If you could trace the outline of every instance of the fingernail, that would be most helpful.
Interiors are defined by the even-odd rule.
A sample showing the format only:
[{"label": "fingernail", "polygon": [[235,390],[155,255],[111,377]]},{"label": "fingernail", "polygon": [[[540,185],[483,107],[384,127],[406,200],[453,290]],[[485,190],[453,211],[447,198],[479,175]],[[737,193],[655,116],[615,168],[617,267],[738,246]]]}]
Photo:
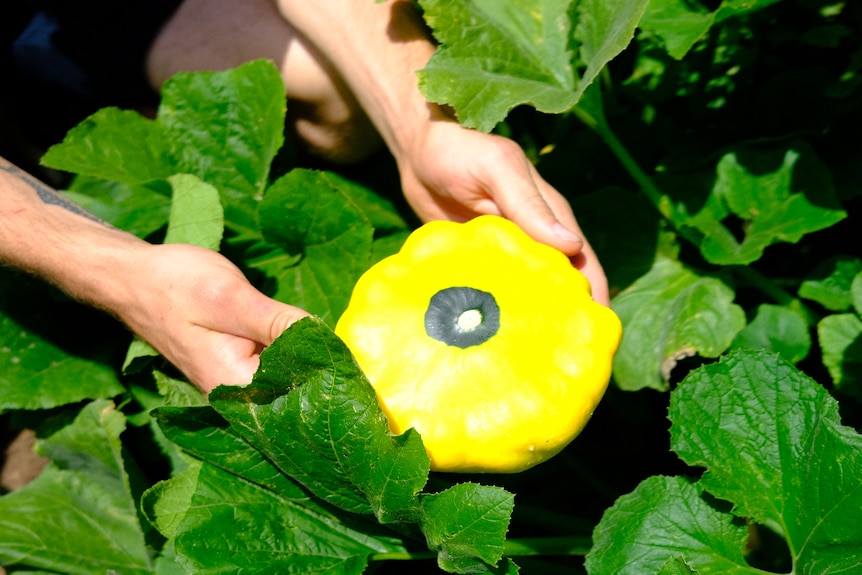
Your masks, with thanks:
[{"label": "fingernail", "polygon": [[553,230],[558,237],[564,241],[569,242],[576,242],[583,243],[583,239],[578,235],[558,222],[553,225]]}]

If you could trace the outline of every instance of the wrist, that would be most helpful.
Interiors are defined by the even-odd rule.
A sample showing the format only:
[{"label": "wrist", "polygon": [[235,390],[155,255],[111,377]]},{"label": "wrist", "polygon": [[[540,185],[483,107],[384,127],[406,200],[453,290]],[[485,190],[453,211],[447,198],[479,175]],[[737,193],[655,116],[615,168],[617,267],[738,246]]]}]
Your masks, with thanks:
[{"label": "wrist", "polygon": [[307,3],[294,0],[276,0],[277,7],[283,16],[332,67],[350,91],[396,159],[408,155],[414,147],[414,135],[423,129],[437,114],[420,92],[416,72],[424,68],[436,48],[421,17],[410,0],[396,0],[383,3],[367,2],[345,2],[338,0],[319,0],[312,11],[307,8]]}]

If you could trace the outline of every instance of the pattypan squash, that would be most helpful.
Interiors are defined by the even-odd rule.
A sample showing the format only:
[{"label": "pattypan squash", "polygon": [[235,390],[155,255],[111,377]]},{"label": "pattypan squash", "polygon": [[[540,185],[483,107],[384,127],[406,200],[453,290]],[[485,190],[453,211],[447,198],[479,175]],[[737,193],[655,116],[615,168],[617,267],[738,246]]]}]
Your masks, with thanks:
[{"label": "pattypan squash", "polygon": [[377,263],[360,278],[334,332],[345,341],[376,391],[393,433],[399,434],[412,427],[420,433],[431,460],[431,468],[438,471],[512,473],[523,471],[557,454],[582,430],[604,393],[610,379],[612,359],[621,338],[621,323],[613,311],[591,299],[589,282],[561,252],[533,240],[516,225],[498,216],[480,216],[466,223],[437,221],[425,224],[411,234],[399,252]]}]

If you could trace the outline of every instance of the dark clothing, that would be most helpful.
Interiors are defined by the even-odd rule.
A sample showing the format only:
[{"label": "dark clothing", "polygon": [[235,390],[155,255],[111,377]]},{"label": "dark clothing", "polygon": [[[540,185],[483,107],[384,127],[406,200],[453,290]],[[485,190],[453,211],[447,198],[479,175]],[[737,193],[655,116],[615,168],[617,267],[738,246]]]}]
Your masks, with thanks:
[{"label": "dark clothing", "polygon": [[21,0],[6,3],[0,29],[0,153],[14,162],[22,147],[39,151],[61,140],[68,130],[101,107],[144,108],[158,104],[158,94],[148,86],[145,76],[145,58],[150,45],[163,24],[178,6],[181,0]]}]

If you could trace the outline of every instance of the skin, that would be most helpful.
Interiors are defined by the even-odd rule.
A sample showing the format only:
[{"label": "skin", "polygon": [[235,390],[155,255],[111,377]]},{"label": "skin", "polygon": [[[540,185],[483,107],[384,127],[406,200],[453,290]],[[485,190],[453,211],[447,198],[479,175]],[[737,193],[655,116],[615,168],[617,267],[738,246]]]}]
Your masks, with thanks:
[{"label": "skin", "polygon": [[515,222],[533,238],[561,250],[591,281],[594,300],[609,305],[607,281],[599,260],[584,237],[567,200],[540,176],[521,148],[511,140],[461,127],[447,108],[428,102],[419,91],[415,72],[423,67],[436,49],[411,1],[390,0],[384,3],[335,0],[318,0],[312,9],[300,0],[186,0],[153,47],[149,64],[150,81],[157,87],[178,70],[222,69],[256,58],[269,58],[279,66],[285,85],[293,129],[312,149],[335,161],[354,161],[374,151],[381,140],[396,159],[406,200],[422,220],[465,221],[482,214],[500,215]]},{"label": "skin", "polygon": [[28,271],[51,282],[75,298],[111,313],[157,349],[206,393],[222,382],[246,383],[257,369],[260,351],[292,323],[308,314],[299,309],[268,298],[255,289],[235,266],[218,253],[188,245],[154,245],[105,224],[0,157],[0,262]]},{"label": "skin", "polygon": [[[334,162],[357,162],[386,145],[397,163],[406,200],[424,222],[439,219],[465,221],[481,214],[503,215],[517,224],[535,239],[563,251],[591,281],[595,301],[608,304],[607,283],[599,261],[583,236],[567,201],[543,180],[514,141],[462,128],[447,109],[425,101],[418,89],[414,71],[423,68],[435,49],[410,2],[392,0],[380,4],[370,1],[318,0],[312,4],[295,0],[185,0],[154,42],[147,63],[148,79],[157,89],[175,72],[229,69],[252,59],[269,58],[281,69],[288,103],[290,128],[311,151]],[[257,291],[231,262],[215,252],[186,245],[153,245],[105,224],[0,157],[0,261],[46,279],[79,300],[109,312],[150,343],[205,393],[222,383],[243,384],[250,381],[259,364],[259,352],[292,323],[308,314],[304,310],[272,300]]]}]

